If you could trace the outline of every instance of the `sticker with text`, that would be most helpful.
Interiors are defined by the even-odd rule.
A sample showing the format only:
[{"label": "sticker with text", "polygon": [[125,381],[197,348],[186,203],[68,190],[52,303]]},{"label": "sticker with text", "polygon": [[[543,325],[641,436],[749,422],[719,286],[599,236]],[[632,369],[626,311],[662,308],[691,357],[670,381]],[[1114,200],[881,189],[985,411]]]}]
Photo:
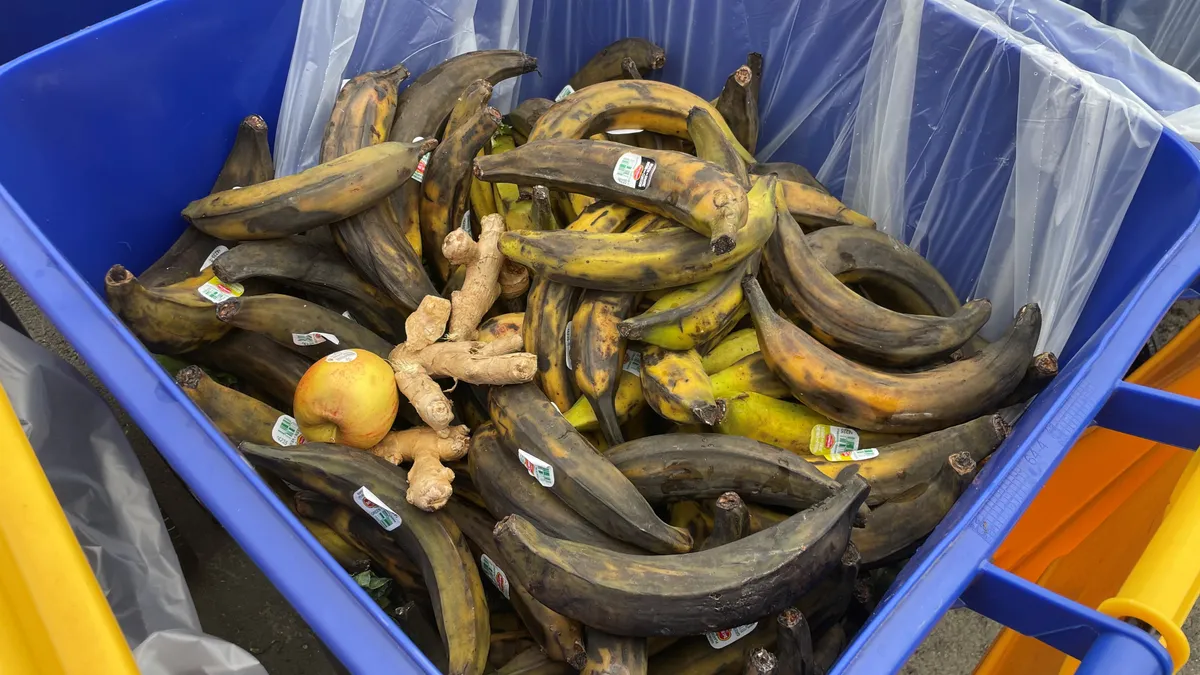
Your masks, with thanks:
[{"label": "sticker with text", "polygon": [[225,284],[215,277],[203,284],[197,290],[200,295],[214,304],[218,304],[232,298],[239,297],[244,293],[244,287],[238,283]]},{"label": "sticker with text", "polygon": [[639,351],[627,350],[622,367],[624,371],[640,377],[641,369],[642,354]]},{"label": "sticker with text", "polygon": [[298,346],[313,346],[329,342],[335,345],[340,345],[339,339],[332,334],[316,331],[302,334],[292,333],[293,343]]},{"label": "sticker with text", "polygon": [[288,415],[281,415],[277,419],[272,429],[271,435],[274,441],[282,447],[289,447],[305,443],[305,439],[299,428],[297,421],[292,417]]},{"label": "sticker with text", "polygon": [[555,483],[554,472],[554,468],[544,461],[523,450],[518,449],[518,457],[529,473],[532,476],[544,487],[553,487]]},{"label": "sticker with text", "polygon": [[860,449],[849,452],[833,453],[827,456],[828,460],[836,462],[854,462],[872,459],[880,456],[880,450],[873,448]]},{"label": "sticker with text", "polygon": [[757,626],[757,622],[730,629],[706,633],[705,635],[710,645],[715,649],[721,649],[737,641],[752,632]]},{"label": "sticker with text", "polygon": [[357,322],[353,317],[348,310],[342,313],[342,316],[347,319],[353,321],[357,324]]},{"label": "sticker with text", "polygon": [[353,495],[353,500],[357,504],[383,528],[388,531],[394,530],[400,526],[402,521],[399,515],[385,504],[366,487],[362,485]]},{"label": "sticker with text", "polygon": [[471,222],[471,212],[468,208],[464,213],[460,223],[460,228],[469,235],[473,236]]},{"label": "sticker with text", "polygon": [[812,429],[810,435],[810,453],[817,455],[821,455],[828,458],[832,455],[855,452],[859,447],[859,435],[855,430],[843,427],[821,424],[815,424]]},{"label": "sticker with text", "polygon": [[210,267],[217,258],[229,250],[229,248],[223,245],[218,245],[205,259],[200,269],[202,271]]},{"label": "sticker with text", "polygon": [[357,353],[352,350],[348,349],[335,352],[325,357],[325,362],[338,363],[347,363],[353,361],[357,358]]},{"label": "sticker with text", "polygon": [[644,190],[648,188],[651,182],[656,165],[655,161],[635,153],[624,153],[617,161],[613,170],[613,179],[617,184],[638,190]]},{"label": "sticker with text", "polygon": [[[431,151],[423,155],[419,160],[414,171],[411,176],[412,179],[423,183],[423,178],[427,165],[428,161],[431,156]],[[414,138],[412,142],[416,143],[425,139],[419,136]]]},{"label": "sticker with text", "polygon": [[567,97],[575,92],[574,88],[568,84],[558,93],[554,100],[557,102],[561,101]]},{"label": "sticker with text", "polygon": [[573,364],[571,358],[571,345],[573,325],[573,321],[568,321],[564,331],[565,359],[565,365],[569,370],[573,370]]},{"label": "sticker with text", "polygon": [[492,582],[507,600],[510,596],[510,588],[509,581],[505,573],[485,554],[480,555],[481,570],[484,576],[490,578]]}]

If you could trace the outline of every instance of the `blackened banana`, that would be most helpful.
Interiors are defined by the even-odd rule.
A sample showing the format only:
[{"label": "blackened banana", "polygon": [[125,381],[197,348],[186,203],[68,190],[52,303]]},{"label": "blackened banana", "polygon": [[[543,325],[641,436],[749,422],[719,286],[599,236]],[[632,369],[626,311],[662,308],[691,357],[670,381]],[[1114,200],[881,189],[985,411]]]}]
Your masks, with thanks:
[{"label": "blackened banana", "polygon": [[297,384],[311,364],[311,360],[280,345],[265,336],[253,332],[234,329],[215,342],[203,346],[188,353],[188,359],[198,364],[234,375],[242,382],[265,394],[281,410],[290,412]]},{"label": "blackened banana", "polygon": [[757,97],[751,85],[754,75],[749,65],[742,65],[728,77],[722,90],[713,105],[728,125],[737,141],[751,153],[756,151],[760,123]]},{"label": "blackened banana", "polygon": [[522,145],[526,142],[536,122],[555,103],[547,98],[527,98],[517,105],[506,117],[507,121],[512,127],[514,135],[520,135]]},{"label": "blackened banana", "polygon": [[714,527],[711,533],[704,541],[698,550],[705,550],[732,543],[745,537],[750,533],[749,514],[745,504],[736,492],[726,492],[716,499],[713,508]]},{"label": "blackened banana", "polygon": [[643,38],[623,38],[605,47],[592,57],[567,83],[575,91],[597,83],[621,78],[624,73],[621,62],[629,58],[640,72],[660,69],[665,66],[666,55],[662,48]]},{"label": "blackened banana", "polygon": [[293,351],[315,360],[340,350],[357,348],[366,349],[386,359],[394,346],[365,327],[315,303],[280,294],[266,294],[258,296],[228,299],[219,305],[214,313],[215,317],[227,325],[262,334]]},{"label": "blackened banana", "polygon": [[591,405],[607,442],[612,445],[623,442],[619,419],[615,406],[615,395],[622,371],[622,364],[625,357],[625,341],[618,330],[618,324],[627,317],[637,299],[636,294],[598,291],[586,291],[572,320],[571,357],[576,385]]},{"label": "blackened banana", "polygon": [[181,354],[218,340],[229,331],[229,326],[216,319],[213,302],[201,294],[201,289],[212,278],[212,274],[202,274],[168,286],[148,288],[121,265],[114,265],[105,275],[105,287],[108,303],[114,312],[151,352],[165,354]]},{"label": "blackened banana", "polygon": [[284,413],[252,397],[230,388],[222,386],[213,380],[198,366],[188,366],[177,374],[176,381],[186,394],[209,418],[217,428],[235,443],[243,441],[265,444],[278,445],[272,436],[273,429]]},{"label": "blackened banana", "polygon": [[674,351],[647,344],[642,347],[641,379],[643,394],[649,406],[663,418],[682,424],[704,424],[710,426],[717,424],[725,417],[726,402],[715,397],[709,377],[704,371],[699,355],[695,350]]}]

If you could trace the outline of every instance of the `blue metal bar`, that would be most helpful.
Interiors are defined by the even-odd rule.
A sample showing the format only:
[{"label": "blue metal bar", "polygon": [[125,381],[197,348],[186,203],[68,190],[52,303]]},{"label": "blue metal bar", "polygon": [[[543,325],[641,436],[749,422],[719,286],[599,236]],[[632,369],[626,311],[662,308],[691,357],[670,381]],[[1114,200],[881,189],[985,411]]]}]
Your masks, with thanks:
[{"label": "blue metal bar", "polygon": [[1200,400],[1136,384],[1121,382],[1116,385],[1106,404],[1096,415],[1095,422],[1105,428],[1185,449],[1193,450],[1200,446]]},{"label": "blue metal bar", "polygon": [[[972,584],[966,588],[961,597],[966,606],[1025,635],[1032,637],[1066,654],[1090,663],[1093,673],[1120,673],[1124,675],[1171,675],[1174,666],[1165,648],[1144,631],[1039,586],[990,563],[984,563]],[[1121,670],[1096,670],[1101,664],[1106,668],[1121,663]]]}]

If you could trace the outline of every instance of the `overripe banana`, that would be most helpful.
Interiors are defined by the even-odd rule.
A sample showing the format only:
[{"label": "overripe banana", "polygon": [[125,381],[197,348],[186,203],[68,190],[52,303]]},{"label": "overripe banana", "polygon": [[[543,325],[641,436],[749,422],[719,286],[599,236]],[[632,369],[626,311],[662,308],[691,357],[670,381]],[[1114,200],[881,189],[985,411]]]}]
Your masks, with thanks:
[{"label": "overripe banana", "polygon": [[705,637],[698,636],[680,639],[650,660],[650,672],[657,674],[690,675],[706,675],[741,674],[747,659],[755,649],[773,647],[776,639],[774,625],[767,621],[758,621],[758,625],[748,634],[731,644],[726,644],[720,649],[714,649]]},{"label": "overripe banana", "polygon": [[783,610],[777,617],[777,647],[779,666],[778,675],[807,675],[816,673],[813,651],[813,643],[809,624],[801,611],[794,607]]},{"label": "overripe banana", "polygon": [[681,553],[690,550],[692,543],[689,535],[662,522],[630,482],[569,424],[533,384],[491,388],[488,394],[489,413],[502,441],[542,484],[588,521],[613,537],[658,553]]},{"label": "overripe banana", "polygon": [[217,341],[204,345],[188,353],[187,359],[200,365],[229,373],[266,396],[282,410],[290,412],[297,384],[311,364],[311,360],[280,345],[265,336],[253,332],[234,329]]},{"label": "overripe banana", "polygon": [[698,107],[693,109],[688,113],[687,124],[688,134],[695,147],[696,156],[712,163],[730,173],[745,190],[749,190],[751,186],[747,165],[737,152],[733,142],[726,136],[714,117],[704,109]]},{"label": "overripe banana", "polygon": [[870,490],[862,479],[850,477],[837,493],[816,506],[771,529],[747,537],[735,544],[683,555],[651,556],[623,554],[549,537],[518,516],[508,516],[497,525],[495,535],[498,547],[512,564],[514,576],[543,604],[601,630],[629,636],[688,635],[746,624],[789,606],[835,567],[849,543],[852,518]]},{"label": "overripe banana", "polygon": [[720,422],[725,416],[726,404],[714,396],[710,379],[704,371],[699,355],[694,350],[680,351],[667,350],[653,345],[645,345],[642,351],[641,378],[644,397],[651,408],[666,419],[683,424],[703,424],[711,426]]},{"label": "overripe banana", "polygon": [[648,670],[648,660],[647,639],[638,637],[617,636],[588,626],[586,631],[587,643],[586,661],[581,669],[581,675],[646,675]]},{"label": "overripe banana", "polygon": [[[811,455],[811,431],[815,424],[837,425],[837,423],[799,403],[777,399],[751,391],[746,391],[726,398],[726,416],[715,428],[720,433],[735,436],[743,436],[781,448],[806,457]],[[859,430],[860,446],[865,448],[878,447],[903,440],[908,437]]]},{"label": "overripe banana", "polygon": [[722,330],[740,320],[749,309],[744,305],[740,279],[756,270],[759,255],[753,254],[731,270],[699,282],[670,291],[640,315],[623,320],[619,325],[620,334],[629,339],[638,340],[673,350],[685,350],[694,348],[710,339]]},{"label": "overripe banana", "polygon": [[531,142],[510,152],[478,158],[475,162],[475,177],[490,182],[513,182],[542,185],[567,192],[585,194],[667,217],[711,238],[713,252],[721,256],[733,250],[747,217],[746,193],[734,176],[711,163],[682,153],[651,150],[630,152],[628,146],[604,141],[561,139]]},{"label": "overripe banana", "polygon": [[702,355],[702,364],[706,372],[710,375],[725,369],[731,366],[743,358],[759,351],[757,335],[753,328],[745,328],[731,333],[717,344],[706,354]]},{"label": "overripe banana", "polygon": [[772,239],[768,242],[764,258],[778,291],[785,297],[799,319],[815,338],[834,350],[863,362],[901,368],[919,366],[933,362],[949,354],[970,340],[991,316],[991,303],[985,300],[976,300],[964,305],[950,317],[921,316],[898,313],[875,304],[859,295],[835,277],[813,254],[799,226],[787,216],[782,216]]},{"label": "overripe banana", "polygon": [[444,508],[474,547],[481,570],[509,601],[532,637],[551,659],[568,663],[577,668],[581,667],[586,659],[583,630],[580,624],[549,609],[536,600],[521,586],[510,584],[505,571],[508,563],[497,550],[492,535],[492,530],[496,522],[490,515],[457,499],[451,499]]},{"label": "overripe banana", "polygon": [[405,182],[422,154],[436,145],[436,140],[414,143],[382,143],[355,151],[291,176],[283,177],[235,190],[228,190],[191,202],[181,214],[197,228],[219,239],[242,240],[281,238],[333,223],[371,207]]},{"label": "overripe banana", "polygon": [[201,294],[211,285],[212,274],[202,274],[168,286],[148,288],[121,265],[114,265],[105,275],[105,287],[108,303],[114,312],[151,352],[165,354],[181,354],[218,340],[231,328],[215,317],[213,301]]},{"label": "overripe banana", "polygon": [[323,522],[306,517],[297,517],[301,523],[317,541],[349,575],[356,575],[370,568],[371,561],[369,557],[348,542]]},{"label": "overripe banana", "polygon": [[772,311],[755,279],[743,281],[762,352],[774,372],[786,383],[801,403],[824,415],[855,428],[890,433],[925,433],[960,423],[978,415],[980,411],[994,409],[1020,382],[1030,361],[1040,331],[1041,313],[1036,303],[1022,307],[1007,335],[969,358],[918,373],[891,373],[875,370],[837,355]]},{"label": "overripe banana", "polygon": [[[619,424],[623,425],[643,410],[645,401],[642,391],[640,375],[622,370],[613,399],[614,413]],[[588,432],[600,430],[600,423],[594,410],[587,397],[581,397],[563,414],[565,419],[578,430]]]},{"label": "overripe banana", "polygon": [[764,72],[764,65],[763,54],[756,52],[749,52],[747,56],[745,64],[751,69],[752,78],[748,86],[752,97],[756,101],[760,101],[760,95]]},{"label": "overripe banana", "polygon": [[496,670],[494,675],[574,675],[577,671],[568,664],[550,659],[540,648],[535,645],[519,654]]},{"label": "overripe banana", "polygon": [[[692,108],[699,107],[710,113],[730,138],[734,138],[733,132],[713,106],[689,91],[669,84],[648,80],[622,80],[597,83],[574,93],[551,108],[538,120],[528,141],[555,139],[583,139],[611,129],[638,129],[688,139],[686,119]],[[753,154],[738,143],[737,152],[747,162],[754,162]]]},{"label": "overripe banana", "polygon": [[[847,225],[871,229],[876,227],[874,220],[853,210],[823,190],[800,183],[779,179],[787,210],[797,222],[809,229]],[[752,182],[762,181],[763,176],[751,175]]]},{"label": "overripe banana", "polygon": [[[980,463],[991,454],[1009,434],[1011,428],[999,414],[993,414],[907,440],[884,446],[878,457],[858,462],[858,473],[872,487],[868,502],[871,507],[890,500],[902,499],[934,481],[951,454],[966,452],[974,462]],[[814,457],[810,461],[815,467],[828,476],[835,476],[847,466],[847,462],[832,462]]]},{"label": "overripe banana", "polygon": [[[507,218],[509,209],[521,199],[519,187],[512,183],[494,183],[490,184],[494,191],[494,199],[498,213]],[[492,138],[490,143],[486,148],[486,155],[500,155],[512,151],[517,147],[511,130],[501,128]],[[472,172],[473,180],[480,181]]]},{"label": "overripe banana", "polygon": [[317,304],[282,294],[267,294],[257,296],[229,299],[218,305],[214,313],[217,319],[227,325],[262,334],[285,347],[314,360],[324,357],[336,351],[355,348],[365,349],[386,358],[394,346],[365,327]]},{"label": "overripe banana", "polygon": [[224,282],[242,282],[251,278],[264,278],[325,297],[345,306],[355,321],[359,322],[381,335],[396,341],[403,339],[403,329],[406,313],[389,297],[372,284],[365,282],[341,257],[291,239],[265,241],[246,242],[221,255],[213,264],[214,273]]},{"label": "overripe banana", "polygon": [[861,565],[868,568],[889,561],[893,556],[910,550],[934,529],[946,515],[976,471],[977,465],[967,452],[952,455],[943,463],[935,478],[917,495],[886,502],[872,509],[871,516],[865,527],[855,529],[851,539],[862,557]]},{"label": "overripe banana", "polygon": [[600,430],[609,444],[614,445],[624,441],[620,427],[621,422],[615,407],[615,397],[626,352],[624,339],[618,330],[618,324],[625,319],[637,300],[637,294],[588,290],[584,292],[579,306],[573,317],[570,350],[572,365],[577,387],[587,401],[599,422]]},{"label": "overripe banana", "polygon": [[[578,396],[574,390],[574,376],[568,368],[564,334],[570,318],[574,288],[570,285],[554,282],[540,275],[532,281],[527,298],[527,309],[523,327],[524,351],[538,355],[538,372],[534,379],[548,399],[562,410],[567,410]],[[566,229],[572,232],[608,233],[617,232],[626,226],[634,213],[629,207],[608,203],[599,203],[591,207]]]},{"label": "overripe banana", "polygon": [[526,143],[536,123],[555,102],[548,99],[535,97],[522,100],[506,117],[506,121],[512,128],[514,136],[522,144]]},{"label": "overripe banana", "polygon": [[743,358],[731,366],[709,376],[715,397],[729,399],[744,393],[751,392],[777,399],[789,399],[792,395],[790,389],[770,369],[761,353],[757,352]]},{"label": "overripe banana", "polygon": [[408,487],[406,471],[368,453],[338,445],[313,442],[287,449],[244,443],[238,447],[252,464],[285,480],[350,508],[361,508],[373,517],[390,535],[406,556],[416,562],[428,587],[449,658],[448,675],[482,675],[486,666],[490,634],[489,618],[482,583],[462,532],[448,515],[439,512],[429,513],[408,504],[405,496]]},{"label": "overripe banana", "polygon": [[505,220],[506,230],[513,231],[527,231],[540,229],[535,222],[534,217],[534,202],[530,199],[521,199],[511,204],[507,209]]},{"label": "overripe banana", "polygon": [[575,92],[593,84],[621,78],[624,73],[622,62],[629,58],[640,72],[660,69],[665,66],[666,55],[662,48],[643,38],[623,38],[605,47],[596,54],[569,80],[568,84]]},{"label": "overripe banana", "polygon": [[754,75],[749,65],[742,65],[728,77],[722,90],[714,103],[715,108],[730,127],[736,140],[752,154],[756,149],[760,123],[757,96],[751,86]]},{"label": "overripe banana", "polygon": [[816,179],[808,169],[798,164],[787,162],[766,162],[750,164],[748,168],[750,174],[760,176],[773,174],[782,180],[803,184],[829,194],[828,189]]},{"label": "overripe banana", "polygon": [[722,256],[713,253],[708,240],[684,228],[671,228],[649,232],[609,234],[568,230],[553,232],[508,232],[502,235],[500,249],[509,259],[526,266],[535,274],[557,282],[585,288],[631,292],[657,290],[692,284],[733,268],[762,247],[776,227],[773,176],[758,183],[748,196],[749,208],[745,227],[740,231],[735,248]]},{"label": "overripe banana", "polygon": [[[330,228],[335,241],[351,263],[367,280],[379,287],[407,312],[413,311],[425,295],[437,293],[421,261],[421,241],[417,220],[412,220],[408,229],[402,228],[391,198],[378,201],[368,209],[343,220]],[[394,120],[398,102],[397,85],[408,74],[401,65],[391,69],[365,73],[349,80],[338,93],[322,143],[321,161],[328,161],[359,149],[379,144],[390,139],[389,130]],[[414,158],[413,167],[432,149],[427,142]],[[404,184],[413,183],[406,174]]]},{"label": "overripe banana", "polygon": [[[221,385],[214,381],[198,366],[187,366],[176,375],[176,382],[187,395],[209,418],[218,429],[235,443],[246,441],[264,444],[278,445],[271,435],[281,419],[287,420],[283,413],[252,397],[230,388]],[[290,424],[295,427],[294,419]]]},{"label": "overripe banana", "polygon": [[832,227],[814,231],[804,237],[814,257],[830,272],[846,283],[864,280],[898,283],[910,289],[930,306],[936,315],[946,317],[953,315],[962,306],[953,289],[930,263],[917,253],[886,233],[871,229],[852,227]]},{"label": "overripe banana", "polygon": [[1045,389],[1058,373],[1058,364],[1057,357],[1052,353],[1047,352],[1035,355],[1025,374],[1015,389],[999,405],[1004,408],[1025,403]]},{"label": "overripe banana", "polygon": [[837,481],[825,475],[810,463],[792,453],[747,438],[714,434],[676,434],[653,436],[625,443],[611,449],[604,457],[618,468],[647,500],[656,503],[685,499],[714,499],[726,492],[735,492],[746,501],[800,510],[808,508],[830,497],[840,489]]},{"label": "overripe banana", "polygon": [[420,221],[425,258],[432,264],[441,279],[449,279],[450,265],[442,252],[442,241],[452,230],[460,228],[463,212],[454,209],[455,201],[466,195],[462,190],[469,190],[471,165],[479,151],[499,126],[500,114],[493,108],[484,106],[456,127],[448,126],[443,140],[429,160],[422,185],[423,194],[420,210]]},{"label": "overripe banana", "polygon": [[555,230],[562,229],[553,208],[550,192],[545,186],[535,186],[532,191],[532,201],[530,218],[533,224],[533,229],[540,230]]},{"label": "overripe banana", "polygon": [[699,550],[705,550],[732,543],[743,538],[749,534],[749,513],[744,502],[736,492],[725,492],[716,499],[713,508],[714,525],[712,532],[704,541]]},{"label": "overripe banana", "polygon": [[524,312],[499,314],[486,320],[479,326],[477,340],[483,342],[491,342],[507,336],[523,334]]},{"label": "overripe banana", "polygon": [[594,545],[606,549],[627,552],[637,552],[641,550],[611,537],[584,519],[553,494],[541,486],[502,444],[493,425],[489,423],[473,431],[468,457],[469,469],[472,481],[493,517],[502,518],[511,514],[518,514],[535,524],[540,530],[562,538]]}]

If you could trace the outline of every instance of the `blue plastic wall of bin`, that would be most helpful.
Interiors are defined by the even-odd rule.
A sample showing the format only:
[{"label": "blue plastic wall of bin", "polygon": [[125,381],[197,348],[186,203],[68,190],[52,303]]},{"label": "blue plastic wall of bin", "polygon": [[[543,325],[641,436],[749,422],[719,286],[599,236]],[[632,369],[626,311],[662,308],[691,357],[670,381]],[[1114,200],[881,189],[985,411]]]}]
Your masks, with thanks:
[{"label": "blue plastic wall of bin", "polygon": [[3,19],[0,23],[0,65],[44,45],[139,5],[145,0],[11,0],[3,5]]},{"label": "blue plastic wall of bin", "polygon": [[[140,271],[166,249],[183,227],[178,210],[211,187],[241,117],[257,111],[274,124],[291,53],[301,0],[159,0],[0,68],[0,258],[129,411],[172,465],[352,673],[433,672],[431,665],[307,534],[110,312],[101,298],[104,271],[115,262]],[[838,672],[879,673],[896,670],[949,606],[959,598],[982,613],[1050,640],[1074,617],[1083,617],[1060,647],[1082,657],[1098,636],[1146,651],[1140,662],[1161,664],[1165,653],[1123,631],[1133,629],[1043,597],[991,569],[985,561],[1066,450],[1099,410],[1164,311],[1200,268],[1200,242],[1195,223],[1200,207],[1200,165],[1191,147],[1167,134],[1159,142],[1101,276],[1068,347],[1062,375],[1038,400],[953,511],[916,556],[837,668]],[[618,22],[603,20],[610,5],[598,2],[536,3],[525,13],[534,28],[528,50],[541,57],[543,79],[526,76],[523,95],[552,94],[577,64],[553,43],[554,26],[576,21],[595,28],[571,52],[591,53],[618,37],[652,26],[671,52],[671,25],[696,27],[691,12],[654,12],[642,5]],[[819,166],[848,104],[856,99],[861,77],[825,103],[775,156]],[[954,59],[974,40],[997,39],[929,0],[932,30],[922,37]],[[1018,84],[1015,76],[996,88],[989,125],[995,127],[995,149],[979,144],[981,158],[1011,143]],[[710,6],[738,12],[738,17],[706,17],[713,30],[763,28],[786,1],[746,5],[724,1]],[[796,48],[821,59],[844,37],[835,27],[807,24],[802,14],[790,31]],[[879,1],[846,0],[838,20],[857,27],[878,22]],[[745,57],[714,39],[709,50],[692,58],[717,59],[723,72],[734,69]],[[790,71],[786,83],[768,65],[764,92],[804,87],[803,69]],[[664,80],[686,82],[690,62],[682,52],[669,59]],[[911,203],[920,203],[928,182],[914,169],[909,185]],[[997,44],[1013,73],[1018,73],[1016,44]],[[924,130],[926,144],[945,144],[932,121]],[[1031,608],[1056,606],[1060,612],[1021,611],[1021,601]]]}]

